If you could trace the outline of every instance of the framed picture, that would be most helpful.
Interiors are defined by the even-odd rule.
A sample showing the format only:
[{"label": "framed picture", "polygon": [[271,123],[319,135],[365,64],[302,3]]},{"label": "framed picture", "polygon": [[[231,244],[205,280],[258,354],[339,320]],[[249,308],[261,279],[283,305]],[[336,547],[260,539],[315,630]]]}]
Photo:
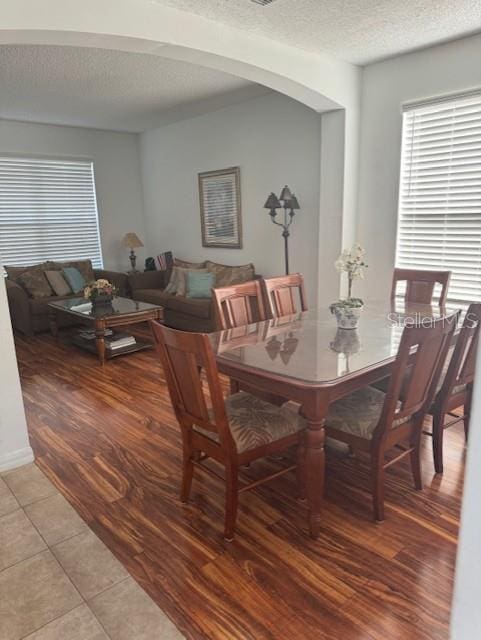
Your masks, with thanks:
[{"label": "framed picture", "polygon": [[204,172],[198,174],[202,238],[202,245],[205,247],[242,248],[241,206],[240,187],[240,167],[232,167],[223,170]]}]

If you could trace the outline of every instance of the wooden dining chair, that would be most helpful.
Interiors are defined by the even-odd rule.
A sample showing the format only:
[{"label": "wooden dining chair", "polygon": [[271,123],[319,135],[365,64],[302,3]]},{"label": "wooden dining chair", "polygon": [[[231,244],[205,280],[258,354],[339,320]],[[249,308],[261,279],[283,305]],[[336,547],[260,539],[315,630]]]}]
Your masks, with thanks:
[{"label": "wooden dining chair", "polygon": [[[308,309],[304,283],[304,278],[301,273],[263,279],[266,300],[270,317],[275,318],[294,314],[298,311],[305,311]],[[296,302],[296,296],[299,300],[299,306]]]},{"label": "wooden dining chair", "polygon": [[[385,469],[409,454],[416,489],[422,489],[420,451],[423,421],[433,399],[438,375],[451,341],[458,314],[444,318],[433,320],[430,326],[411,325],[404,328],[399,348],[386,394],[371,386],[359,390],[333,403],[330,407],[326,421],[326,436],[348,444],[354,452],[360,451],[370,454],[374,513],[376,521],[384,520]],[[391,450],[398,451],[397,455],[386,460],[386,453]]]},{"label": "wooden dining chair", "polygon": [[[432,431],[424,433],[433,437],[433,454],[436,473],[443,473],[443,444],[444,430],[463,420],[466,441],[468,436],[472,393],[475,370],[477,348],[481,323],[481,303],[472,303],[468,309],[454,347],[451,358],[447,358],[446,365],[438,383],[436,397],[429,411],[432,416]],[[452,412],[461,407],[465,410],[461,415]],[[453,418],[446,422],[446,416]]]},{"label": "wooden dining chair", "polygon": [[436,284],[441,284],[441,291],[438,302],[439,306],[445,306],[451,273],[450,271],[437,271],[397,268],[394,268],[391,292],[391,303],[396,299],[398,286],[398,282],[406,282],[406,287],[404,297],[405,303],[430,304],[433,302],[433,298],[434,288]]},{"label": "wooden dining chair", "polygon": [[265,308],[260,280],[253,280],[244,283],[213,289],[213,295],[218,328],[220,330],[224,330],[242,326],[265,320],[266,316]]},{"label": "wooden dining chair", "polygon": [[[182,433],[183,453],[183,466],[181,500],[186,503],[189,498],[194,468],[201,468],[226,482],[224,538],[230,542],[234,535],[238,501],[238,494],[295,469],[297,465],[291,465],[266,477],[239,487],[238,471],[240,466],[262,457],[278,454],[299,443],[301,431],[305,428],[304,420],[288,405],[278,407],[248,393],[242,392],[229,396],[224,401],[218,370],[208,335],[178,331],[166,328],[156,321],[150,321],[158,354],[163,367],[172,404]],[[225,480],[203,463],[210,457],[225,467]],[[206,392],[201,369],[205,374],[208,392]]]}]

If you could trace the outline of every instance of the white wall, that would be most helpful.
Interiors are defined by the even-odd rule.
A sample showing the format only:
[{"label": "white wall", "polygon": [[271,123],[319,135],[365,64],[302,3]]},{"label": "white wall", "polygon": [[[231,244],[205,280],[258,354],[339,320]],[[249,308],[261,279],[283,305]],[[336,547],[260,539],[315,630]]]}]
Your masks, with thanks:
[{"label": "white wall", "polygon": [[[280,229],[274,226],[263,206],[270,191],[278,192],[286,182],[299,198],[301,209],[291,226],[290,251],[290,271],[302,271],[306,277],[309,298],[314,301],[317,296],[318,246],[319,233],[321,116],[289,98],[274,93],[205,115],[141,134],[141,155],[146,229],[150,254],[170,249],[179,257],[195,260],[207,259],[231,265],[253,262],[258,273],[268,276],[282,274],[284,270],[283,242]],[[197,177],[198,172],[225,168],[240,165],[242,207],[243,249],[202,248]],[[337,282],[335,269],[330,265],[329,275]]]},{"label": "white wall", "polygon": [[366,259],[370,266],[364,284],[363,294],[374,299],[386,299],[388,295],[395,254],[402,118],[401,111],[403,103],[467,90],[481,87],[481,36],[474,36],[368,66],[364,70],[362,99],[358,221],[358,237],[367,250]]},{"label": "white wall", "polygon": [[[479,462],[479,453],[481,449],[481,375],[478,374],[475,382],[466,470],[460,535],[457,560],[455,588],[453,602],[453,612],[451,624],[451,640],[473,640],[481,638],[481,609],[480,605],[481,595],[480,581],[481,573],[481,502],[480,498],[481,476],[481,466]],[[481,363],[481,342],[478,347],[477,363]]]},{"label": "white wall", "polygon": [[4,279],[0,276],[0,337],[1,351],[0,386],[0,472],[33,461],[33,453],[30,447],[19,379],[6,293]]},{"label": "white wall", "polygon": [[[56,126],[0,120],[0,152],[62,157],[88,158],[93,160],[94,166],[102,245],[105,268],[125,270],[131,267],[128,258],[128,250],[120,246],[123,235],[130,230],[136,232],[142,240],[146,240],[143,222],[143,206],[138,143],[138,136],[134,134],[119,133],[71,127]],[[145,254],[141,248],[138,252],[140,266]]]}]

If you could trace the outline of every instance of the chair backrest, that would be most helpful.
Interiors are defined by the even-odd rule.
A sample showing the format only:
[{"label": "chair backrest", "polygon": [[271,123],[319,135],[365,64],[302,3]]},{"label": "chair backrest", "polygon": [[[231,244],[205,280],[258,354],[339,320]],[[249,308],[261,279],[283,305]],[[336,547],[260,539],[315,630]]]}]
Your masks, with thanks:
[{"label": "chair backrest", "polygon": [[406,302],[425,304],[431,304],[435,285],[438,283],[441,285],[441,292],[438,305],[445,306],[451,273],[450,271],[436,271],[394,268],[391,293],[391,300],[394,300],[397,294],[397,286],[399,282],[406,282],[406,288],[404,298]]},{"label": "chair backrest", "polygon": [[386,396],[380,420],[375,435],[376,439],[381,437],[394,428],[399,425],[399,421],[407,420],[419,416],[423,417],[430,407],[460,313],[459,312],[425,323],[408,325],[404,328]]},{"label": "chair backrest", "polygon": [[[221,445],[224,449],[235,451],[235,446],[229,428],[218,370],[209,337],[205,334],[185,332],[167,328],[153,319],[150,324],[154,337],[157,351],[163,367],[173,407],[182,430],[190,430],[194,424],[204,429],[218,433]],[[209,404],[202,378],[202,369],[205,374],[210,400]]]},{"label": "chair backrest", "polygon": [[224,330],[246,325],[261,321],[266,319],[265,307],[263,297],[260,280],[253,280],[244,283],[213,289],[213,294],[217,319],[217,324],[219,329]]},{"label": "chair backrest", "polygon": [[[272,318],[280,317],[294,314],[298,311],[304,311],[308,310],[304,282],[303,274],[298,273],[289,275],[263,279],[266,299],[269,313]],[[296,304],[296,296],[299,300],[299,304]]]},{"label": "chair backrest", "polygon": [[467,311],[455,345],[451,359],[447,368],[443,383],[439,392],[439,398],[445,398],[449,397],[455,387],[471,384],[474,378],[477,348],[481,323],[481,303],[472,303]]}]

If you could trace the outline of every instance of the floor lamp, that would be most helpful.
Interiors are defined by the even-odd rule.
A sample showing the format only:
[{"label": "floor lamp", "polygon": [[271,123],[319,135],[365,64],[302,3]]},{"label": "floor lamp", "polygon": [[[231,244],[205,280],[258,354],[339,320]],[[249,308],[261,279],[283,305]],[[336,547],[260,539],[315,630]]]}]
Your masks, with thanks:
[{"label": "floor lamp", "polygon": [[[295,194],[292,193],[287,185],[282,190],[279,199],[272,191],[263,207],[269,210],[272,222],[283,229],[282,236],[284,238],[285,270],[287,276],[289,273],[289,263],[288,240],[290,233],[289,229],[296,211],[301,208]],[[282,223],[276,220],[277,213],[277,209],[284,209],[284,218]]]}]

